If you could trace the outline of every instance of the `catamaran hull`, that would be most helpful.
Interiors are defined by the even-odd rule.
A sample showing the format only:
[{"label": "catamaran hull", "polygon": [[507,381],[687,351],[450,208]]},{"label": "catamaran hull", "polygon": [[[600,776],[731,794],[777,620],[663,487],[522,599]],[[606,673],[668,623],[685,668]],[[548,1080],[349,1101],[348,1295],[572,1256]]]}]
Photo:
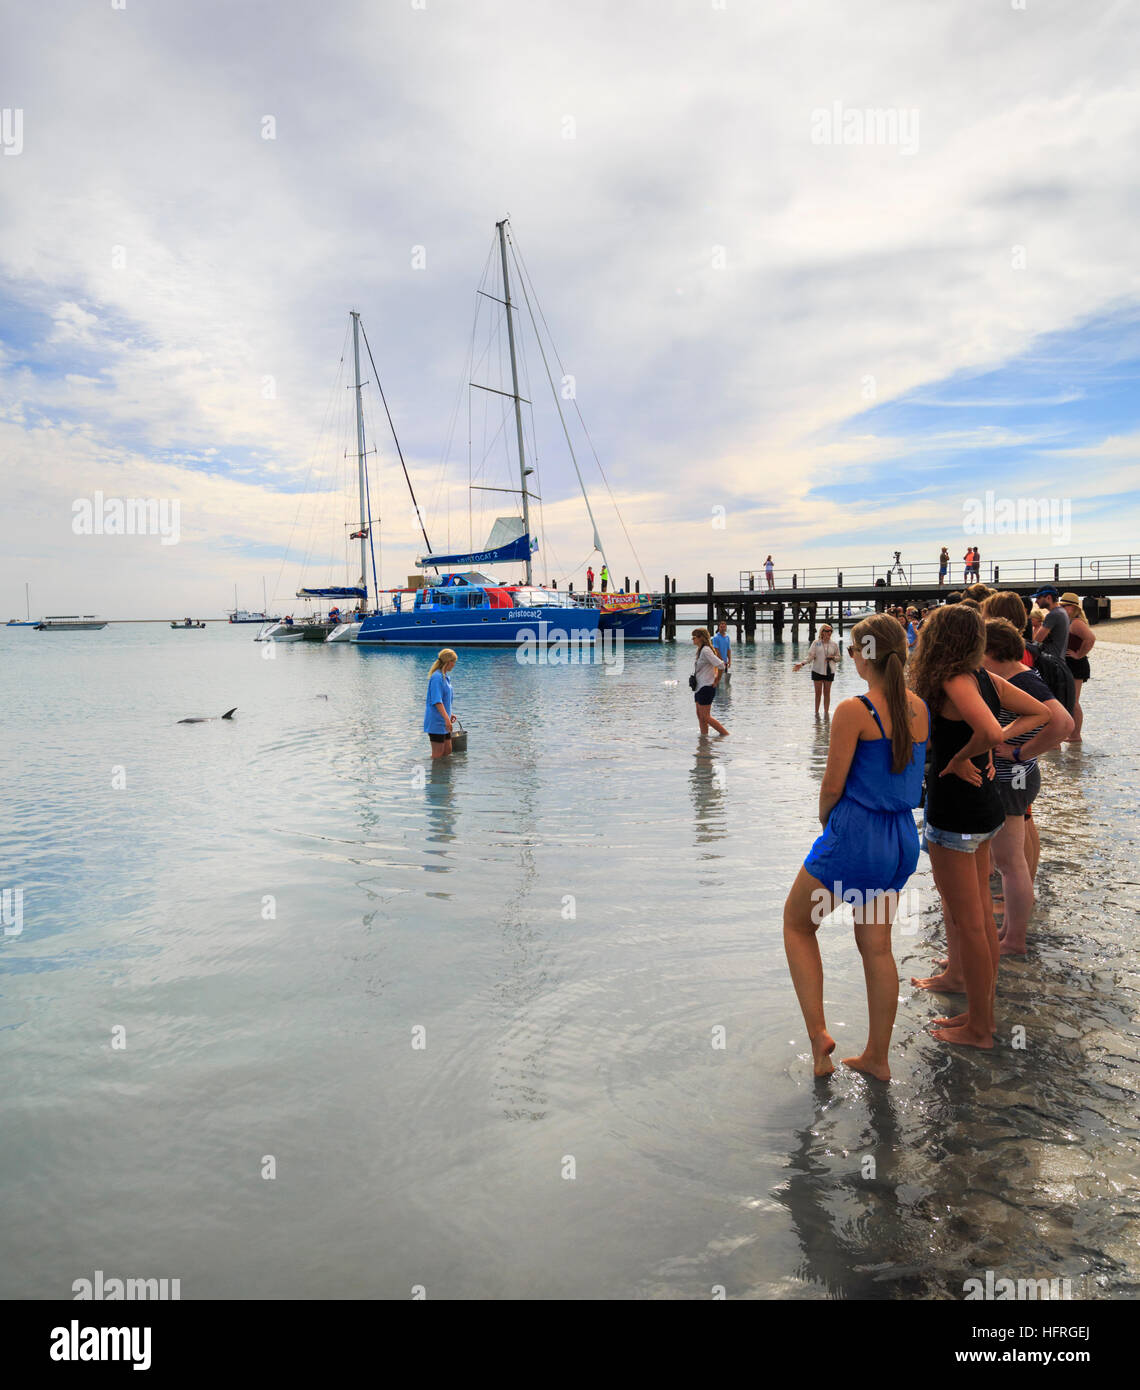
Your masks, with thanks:
[{"label": "catamaran hull", "polygon": [[472,611],[470,616],[418,617],[413,614],[378,614],[365,618],[354,640],[358,645],[420,645],[438,648],[449,646],[516,646],[527,641],[545,645],[560,641],[576,643],[594,641],[598,634],[598,612],[591,610],[552,608],[543,610]]},{"label": "catamaran hull", "polygon": [[355,640],[360,630],[361,622],[342,623],[336,626],[325,638],[325,643],[332,643],[351,642]]},{"label": "catamaran hull", "polygon": [[600,616],[600,627],[602,631],[622,632],[623,641],[660,641],[663,622],[663,609],[657,609],[634,609],[622,611],[602,612]]},{"label": "catamaran hull", "polygon": [[299,625],[287,626],[281,622],[265,628],[257,634],[255,641],[291,642],[304,640],[305,634]]},{"label": "catamaran hull", "polygon": [[104,629],[108,624],[104,621],[85,622],[79,621],[71,622],[59,620],[46,620],[35,625],[37,631],[94,631]]}]

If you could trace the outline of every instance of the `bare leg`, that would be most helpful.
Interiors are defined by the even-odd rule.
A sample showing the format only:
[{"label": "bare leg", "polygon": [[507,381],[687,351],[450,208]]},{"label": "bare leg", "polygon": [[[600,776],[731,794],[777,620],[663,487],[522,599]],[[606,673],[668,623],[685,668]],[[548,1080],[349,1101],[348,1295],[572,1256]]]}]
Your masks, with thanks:
[{"label": "bare leg", "polygon": [[835,1069],[829,1057],[836,1043],[827,1030],[823,1006],[823,972],[817,937],[819,920],[833,909],[834,901],[831,893],[801,865],[784,906],[783,935],[789,969],[812,1047],[814,1074],[818,1077],[830,1075]]},{"label": "bare leg", "polygon": [[935,881],[957,925],[967,997],[967,1012],[964,1019],[959,1016],[933,1031],[933,1036],[942,1041],[988,1049],[993,1047],[994,1015],[994,993],[999,950],[989,897],[989,846],[983,845],[972,855],[932,844],[929,850]]},{"label": "bare leg", "polygon": [[911,977],[911,983],[915,986],[937,992],[956,993],[965,991],[965,979],[962,971],[960,937],[954,917],[946,898],[940,893],[944,922],[946,930],[948,954],[939,963],[945,967],[940,974],[930,977]]},{"label": "bare leg", "polygon": [[701,704],[696,704],[695,706],[701,737],[707,737],[710,717],[709,707]]},{"label": "bare leg", "polygon": [[823,708],[825,718],[829,715],[831,688],[831,682],[821,682],[819,684],[823,690]]},{"label": "bare leg", "polygon": [[1026,931],[1034,903],[1034,888],[1025,851],[1025,820],[1023,815],[1009,815],[1002,828],[992,841],[994,861],[1002,876],[1005,905],[1003,931],[1000,941],[1000,955],[1024,955],[1026,950]]},{"label": "bare leg", "polygon": [[814,711],[817,716],[820,710],[821,698],[822,691],[821,690],[823,683],[813,680],[814,694]]},{"label": "bare leg", "polygon": [[1031,878],[1035,880],[1039,864],[1041,848],[1037,824],[1035,815],[1031,814],[1025,820],[1025,846],[1026,856]]},{"label": "bare leg", "polygon": [[845,1065],[885,1081],[891,1079],[887,1054],[897,1008],[899,978],[890,943],[891,925],[897,903],[897,895],[885,895],[879,899],[855,910],[856,922],[855,929],[856,943],[862,957],[868,1001],[869,1026],[867,1043],[860,1056],[843,1059]]},{"label": "bare leg", "polygon": [[1074,727],[1071,735],[1067,741],[1071,743],[1082,742],[1083,711],[1080,700],[1081,692],[1084,680],[1074,680],[1075,688],[1075,701],[1073,713]]}]

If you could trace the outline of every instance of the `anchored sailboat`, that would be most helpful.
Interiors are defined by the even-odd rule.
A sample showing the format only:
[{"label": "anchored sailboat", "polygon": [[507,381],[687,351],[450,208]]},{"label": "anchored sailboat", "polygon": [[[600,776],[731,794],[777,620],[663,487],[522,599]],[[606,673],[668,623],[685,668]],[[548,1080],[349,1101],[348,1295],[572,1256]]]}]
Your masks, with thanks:
[{"label": "anchored sailboat", "polygon": [[6,626],[11,627],[36,627],[39,621],[30,619],[30,589],[27,582],[25,586],[26,594],[26,620],[20,620],[13,618],[9,620]]},{"label": "anchored sailboat", "polygon": [[[528,481],[536,470],[528,462],[522,406],[531,404],[521,395],[515,317],[520,307],[512,300],[511,258],[518,272],[524,302],[536,338],[585,505],[595,550],[607,559],[535,317],[526,269],[516,254],[506,218],[496,224],[498,258],[501,269],[501,295],[480,288],[479,295],[503,305],[510,372],[510,390],[470,380],[469,387],[512,401],[514,430],[510,432],[506,416],[489,432],[506,447],[507,433],[514,433],[519,488],[499,488],[470,483],[468,491],[510,492],[519,498],[519,516],[496,516],[484,548],[444,554],[426,553],[416,560],[417,568],[434,572],[434,582],[391,594],[362,625],[355,641],[366,644],[407,643],[466,645],[507,645],[536,636],[538,641],[590,638],[606,630],[621,631],[626,640],[655,640],[660,636],[662,611],[646,594],[577,594],[535,584],[533,559],[539,545],[532,524],[532,501],[542,502]],[[514,583],[493,579],[485,568],[522,565],[526,577]]]},{"label": "anchored sailboat", "polygon": [[[599,611],[575,602],[572,596],[533,584],[533,557],[538,541],[532,536],[529,477],[533,471],[527,464],[506,239],[506,220],[497,224],[502,271],[512,389],[508,394],[513,401],[520,488],[521,517],[497,517],[483,550],[444,554],[426,553],[415,560],[418,568],[435,572],[437,582],[411,591],[399,591],[386,596],[386,603],[362,622],[353,640],[364,645],[515,646],[522,641],[588,643],[598,634]],[[526,579],[522,584],[505,584],[469,566],[523,565]]]},{"label": "anchored sailboat", "polygon": [[[355,583],[298,588],[297,598],[329,604],[328,611],[296,622],[290,614],[259,633],[257,639],[281,642],[304,640],[335,643],[351,641],[359,631],[363,620],[371,610],[368,572],[371,559],[372,595],[376,593],[378,582],[372,536],[372,526],[363,409],[360,352],[361,325],[359,312],[351,311],[356,418],[357,472],[359,518],[349,536],[350,540],[359,542],[359,577]],[[377,387],[384,396],[377,377]]]}]

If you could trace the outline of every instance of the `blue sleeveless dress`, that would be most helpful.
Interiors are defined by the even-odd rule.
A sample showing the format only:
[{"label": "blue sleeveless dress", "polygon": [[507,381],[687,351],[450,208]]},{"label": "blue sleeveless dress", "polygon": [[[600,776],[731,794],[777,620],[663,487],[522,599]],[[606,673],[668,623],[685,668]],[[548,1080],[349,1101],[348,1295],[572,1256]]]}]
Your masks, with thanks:
[{"label": "blue sleeveless dress", "polygon": [[841,897],[844,891],[852,889],[864,894],[880,891],[900,891],[917,866],[919,855],[919,839],[912,812],[921,801],[927,739],[913,744],[911,760],[901,774],[892,772],[892,743],[886,736],[878,713],[867,696],[859,697],[872,713],[881,735],[877,740],[861,740],[857,744],[842,796],[830,813],[826,827],[809,852],[803,866],[829,890]]}]

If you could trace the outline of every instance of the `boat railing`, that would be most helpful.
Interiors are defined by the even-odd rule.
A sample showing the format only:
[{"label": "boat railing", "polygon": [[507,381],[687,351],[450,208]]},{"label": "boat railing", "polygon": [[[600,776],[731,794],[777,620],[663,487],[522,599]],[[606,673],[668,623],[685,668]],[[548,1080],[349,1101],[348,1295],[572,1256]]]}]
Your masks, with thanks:
[{"label": "boat railing", "polygon": [[596,590],[591,592],[575,592],[570,595],[574,601],[582,606],[600,608],[605,604],[619,598],[628,601],[622,606],[647,606],[658,609],[663,606],[663,595],[649,592],[608,591],[604,594]]}]

